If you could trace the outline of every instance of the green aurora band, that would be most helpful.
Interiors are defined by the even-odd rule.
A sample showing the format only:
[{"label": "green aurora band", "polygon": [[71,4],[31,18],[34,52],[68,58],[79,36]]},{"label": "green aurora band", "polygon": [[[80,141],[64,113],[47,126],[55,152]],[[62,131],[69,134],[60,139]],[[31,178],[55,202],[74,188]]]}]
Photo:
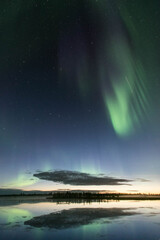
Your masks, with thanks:
[{"label": "green aurora band", "polygon": [[[112,36],[109,45],[107,42],[107,47],[106,49],[112,64],[113,68],[111,71],[109,68],[109,79],[111,83],[112,93],[108,92],[105,87],[102,91],[105,104],[111,123],[116,134],[121,137],[125,137],[130,135],[136,132],[140,127],[143,123],[146,118],[149,111],[149,98],[147,82],[147,73],[143,63],[141,54],[142,44],[140,40],[141,33],[137,25],[130,16],[128,9],[120,8],[117,7],[119,13],[118,14],[122,21],[125,31],[119,29],[119,31],[117,34],[117,30],[113,29],[110,35]],[[115,20],[113,28],[118,25]],[[127,36],[131,37],[129,41]]]},{"label": "green aurora band", "polygon": [[147,106],[148,104],[146,94],[147,90],[144,83],[145,81],[145,73],[143,68],[141,62],[136,59],[131,52],[127,42],[123,37],[119,38],[112,39],[112,43],[110,47],[110,53],[114,67],[116,67],[118,71],[118,74],[114,72],[110,73],[110,78],[112,86],[113,92],[112,94],[108,94],[105,90],[104,97],[105,105],[108,111],[112,125],[116,133],[120,136],[127,136],[134,132],[136,128],[141,122],[146,112]]},{"label": "green aurora band", "polygon": [[[103,25],[104,37],[106,33],[106,39],[102,38],[101,50],[96,57],[96,62],[98,62],[98,73],[99,79],[95,80],[98,82],[97,86],[100,87],[105,105],[105,110],[115,132],[120,137],[126,137],[136,133],[138,129],[140,129],[147,117],[149,110],[149,98],[147,80],[148,82],[146,67],[143,60],[143,56],[141,56],[142,43],[141,42],[142,37],[136,21],[130,17],[130,13],[127,8],[119,7],[120,3],[112,5],[105,0],[98,4],[91,2],[91,7],[94,13],[99,16],[100,21]],[[79,88],[82,95],[88,95],[87,89],[95,87],[94,80],[94,76],[90,73],[87,72],[88,66],[85,70],[81,67],[78,75],[79,76]],[[111,83],[111,91],[106,85],[106,80]],[[85,56],[85,65],[86,67],[88,62]],[[108,19],[106,21],[105,15],[107,11],[107,14]],[[108,30],[110,33],[110,40],[108,37]],[[106,64],[107,62],[111,63],[111,66]],[[92,79],[92,84],[89,80]]]}]

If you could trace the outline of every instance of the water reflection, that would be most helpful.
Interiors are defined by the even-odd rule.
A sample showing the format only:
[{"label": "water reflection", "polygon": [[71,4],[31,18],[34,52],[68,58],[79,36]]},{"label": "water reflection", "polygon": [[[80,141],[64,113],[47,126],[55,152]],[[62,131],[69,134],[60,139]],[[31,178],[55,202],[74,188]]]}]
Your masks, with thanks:
[{"label": "water reflection", "polygon": [[83,225],[87,225],[95,222],[96,221],[103,219],[113,219],[118,218],[124,216],[129,216],[137,214],[136,212],[127,211],[125,210],[130,210],[132,209],[127,209],[113,208],[109,209],[101,208],[73,208],[75,209],[64,210],[46,215],[43,215],[38,217],[34,217],[34,218],[30,220],[25,222],[25,225],[29,225],[35,227],[40,227],[38,228],[45,227],[59,229],[71,228],[76,227]]},{"label": "water reflection", "polygon": [[126,240],[130,239],[131,240],[143,239],[148,240],[160,240],[160,201],[108,201],[86,202],[82,201],[78,202],[73,201],[69,202],[62,201],[54,202],[49,201],[43,202],[21,202],[17,203],[16,201],[10,201],[8,205],[5,203],[0,205],[0,240],[16,239],[17,240],[21,239],[26,240],[31,239],[55,239],[59,240],[64,239],[89,240],[93,239]]}]

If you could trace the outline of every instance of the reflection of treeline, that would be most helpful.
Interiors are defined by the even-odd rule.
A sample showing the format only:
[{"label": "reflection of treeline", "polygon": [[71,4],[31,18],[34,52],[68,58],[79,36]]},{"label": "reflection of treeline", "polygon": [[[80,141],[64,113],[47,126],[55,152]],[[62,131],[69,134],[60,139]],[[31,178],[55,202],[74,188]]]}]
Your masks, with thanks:
[{"label": "reflection of treeline", "polygon": [[108,201],[112,200],[110,199],[102,199],[98,198],[100,199],[97,199],[93,198],[95,199],[89,198],[91,199],[79,198],[69,198],[71,199],[67,198],[68,199],[64,198],[63,199],[61,198],[55,198],[57,199],[53,199],[51,200],[56,201],[56,203],[60,205],[63,204],[71,204],[78,203],[82,203],[86,204],[84,203],[91,204],[93,202],[99,202],[97,203]]}]

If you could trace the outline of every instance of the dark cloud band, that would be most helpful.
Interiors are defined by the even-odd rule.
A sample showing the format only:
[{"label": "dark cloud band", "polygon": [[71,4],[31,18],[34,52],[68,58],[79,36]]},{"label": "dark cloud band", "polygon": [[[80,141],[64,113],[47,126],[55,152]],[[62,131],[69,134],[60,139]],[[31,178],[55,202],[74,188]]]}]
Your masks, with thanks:
[{"label": "dark cloud band", "polygon": [[61,170],[59,171],[54,171],[35,173],[34,176],[40,179],[56,182],[66,184],[74,185],[78,186],[83,185],[124,185],[132,185],[129,183],[133,181],[131,180],[119,178],[116,178],[110,177],[100,174],[94,175],[86,173],[84,173],[76,171],[69,171]]}]

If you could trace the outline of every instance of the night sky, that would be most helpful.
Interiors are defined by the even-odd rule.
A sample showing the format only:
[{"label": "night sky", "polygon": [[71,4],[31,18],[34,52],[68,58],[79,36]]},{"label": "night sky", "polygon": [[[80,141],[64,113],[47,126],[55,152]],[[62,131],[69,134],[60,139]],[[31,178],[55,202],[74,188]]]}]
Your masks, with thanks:
[{"label": "night sky", "polygon": [[[30,0],[24,1],[18,0],[0,1],[0,158],[0,188],[9,188],[50,190],[59,189],[102,189],[126,192],[160,192],[159,184],[160,180],[159,170],[160,166],[160,60],[160,8],[159,0]],[[76,180],[76,175],[84,178],[83,173],[87,173],[85,182],[66,181],[60,177],[65,175],[67,179],[71,177]],[[46,182],[46,173],[52,173],[54,176]],[[112,180],[105,183],[97,178],[106,178]],[[36,177],[41,173],[45,178]],[[54,174],[60,174],[56,179]],[[60,169],[60,172],[53,172]]]}]

